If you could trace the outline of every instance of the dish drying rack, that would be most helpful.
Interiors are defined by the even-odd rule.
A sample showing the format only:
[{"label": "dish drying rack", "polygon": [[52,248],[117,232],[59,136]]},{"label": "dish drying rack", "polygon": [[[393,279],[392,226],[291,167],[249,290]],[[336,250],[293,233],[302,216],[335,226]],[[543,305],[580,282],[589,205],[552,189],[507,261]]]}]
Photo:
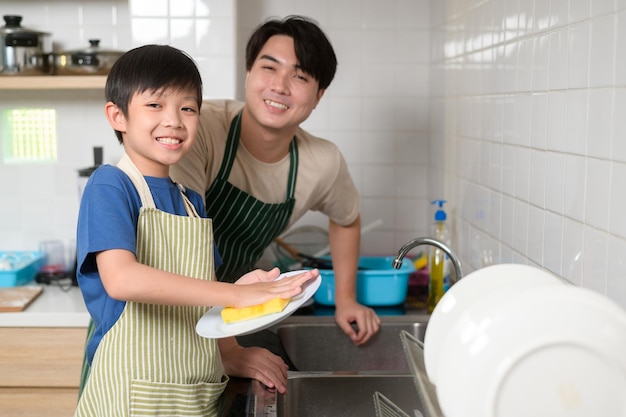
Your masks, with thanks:
[{"label": "dish drying rack", "polygon": [[[407,331],[401,330],[400,336],[405,354],[411,371],[418,395],[423,406],[422,417],[444,417],[438,402],[436,392],[436,388],[429,379],[426,373],[424,361],[423,343]],[[376,391],[373,396],[376,413],[376,417],[420,417],[420,413],[416,410],[414,416],[409,415],[381,393]]]}]

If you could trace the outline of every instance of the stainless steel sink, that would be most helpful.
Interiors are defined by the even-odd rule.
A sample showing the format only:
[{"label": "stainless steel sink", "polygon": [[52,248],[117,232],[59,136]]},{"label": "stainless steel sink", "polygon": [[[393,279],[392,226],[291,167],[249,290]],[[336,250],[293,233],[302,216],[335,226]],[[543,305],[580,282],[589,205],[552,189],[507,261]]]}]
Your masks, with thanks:
[{"label": "stainless steel sink", "polygon": [[383,316],[380,331],[365,346],[355,346],[337,325],[332,317],[293,316],[275,326],[272,330],[277,334],[285,353],[290,360],[295,370],[306,372],[329,371],[391,371],[408,373],[409,369],[400,339],[400,331],[405,330],[423,342],[428,316]]},{"label": "stainless steel sink", "polygon": [[283,395],[265,388],[257,381],[251,381],[251,397],[249,403],[256,417],[294,417],[375,416],[374,392],[379,392],[409,415],[423,416],[423,408],[403,348],[400,332],[404,330],[423,342],[428,315],[407,315],[403,316],[381,316],[381,330],[364,346],[355,346],[338,326],[332,316],[292,316],[268,329],[264,335],[265,341],[279,346],[274,346],[290,363],[287,393]]},{"label": "stainless steel sink", "polygon": [[374,403],[374,393],[379,392],[390,400],[407,414],[420,416],[423,409],[411,375],[393,374],[361,374],[345,375],[321,373],[315,374],[297,372],[290,374],[288,381],[288,390],[286,396],[265,390],[261,387],[257,387],[254,416],[291,417],[334,417],[357,416],[361,417],[376,416],[376,411]]},{"label": "stainless steel sink", "polygon": [[413,414],[412,410],[421,410],[421,406],[412,377],[408,375],[359,375],[325,376],[297,375],[288,380],[288,395],[278,395],[277,416],[297,416],[301,417],[314,416],[375,416],[373,397],[374,392],[380,392],[409,414]]}]

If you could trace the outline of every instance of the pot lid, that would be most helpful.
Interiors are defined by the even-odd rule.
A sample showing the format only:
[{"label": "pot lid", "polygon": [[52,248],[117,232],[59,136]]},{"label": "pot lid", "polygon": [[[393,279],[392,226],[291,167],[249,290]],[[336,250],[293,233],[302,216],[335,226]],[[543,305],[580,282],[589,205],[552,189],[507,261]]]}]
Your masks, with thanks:
[{"label": "pot lid", "polygon": [[19,33],[35,35],[51,35],[47,32],[38,31],[26,28],[21,26],[22,16],[18,15],[4,15],[3,18],[5,22],[4,26],[0,27],[0,34],[4,34]]},{"label": "pot lid", "polygon": [[125,51],[112,50],[108,49],[104,49],[99,46],[100,40],[98,39],[89,39],[90,47],[79,49],[59,52],[58,55],[111,55],[118,56],[122,55]]}]

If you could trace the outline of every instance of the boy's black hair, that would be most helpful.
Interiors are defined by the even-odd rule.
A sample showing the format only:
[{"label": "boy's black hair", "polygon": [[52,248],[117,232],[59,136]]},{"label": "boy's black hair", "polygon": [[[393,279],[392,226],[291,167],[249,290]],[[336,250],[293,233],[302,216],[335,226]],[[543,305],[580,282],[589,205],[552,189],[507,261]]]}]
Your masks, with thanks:
[{"label": "boy's black hair", "polygon": [[282,20],[276,19],[270,20],[257,27],[251,36],[246,47],[246,70],[250,71],[261,50],[270,37],[277,35],[285,35],[290,37],[294,40],[295,55],[302,70],[313,77],[318,81],[320,89],[326,89],[333,80],[337,66],[337,61],[335,53],[331,44],[324,33],[314,21],[303,16],[291,15]]},{"label": "boy's black hair", "polygon": [[[128,51],[118,58],[112,67],[106,81],[105,90],[106,100],[112,102],[127,116],[128,106],[134,94],[171,88],[177,90],[184,90],[189,89],[195,91],[197,96],[198,109],[200,109],[202,101],[202,82],[200,74],[194,60],[183,51],[167,45],[145,45]],[[121,132],[115,131],[119,143],[123,143]]]}]

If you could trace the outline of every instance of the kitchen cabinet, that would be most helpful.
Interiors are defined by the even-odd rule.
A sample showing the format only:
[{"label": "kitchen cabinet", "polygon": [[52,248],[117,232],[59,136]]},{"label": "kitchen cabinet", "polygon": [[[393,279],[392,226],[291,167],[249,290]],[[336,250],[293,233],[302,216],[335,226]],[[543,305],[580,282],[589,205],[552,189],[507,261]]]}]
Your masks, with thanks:
[{"label": "kitchen cabinet", "polygon": [[106,76],[65,76],[45,75],[43,76],[0,76],[0,90],[80,90],[93,90],[104,89],[106,81]]},{"label": "kitchen cabinet", "polygon": [[2,415],[19,416],[65,417],[73,414],[76,407],[86,332],[86,328],[0,328],[0,385],[0,400]]},{"label": "kitchen cabinet", "polygon": [[89,317],[78,287],[73,287],[67,292],[56,286],[45,286],[43,293],[22,312],[0,312],[0,416],[65,417],[73,415],[76,407]]}]

